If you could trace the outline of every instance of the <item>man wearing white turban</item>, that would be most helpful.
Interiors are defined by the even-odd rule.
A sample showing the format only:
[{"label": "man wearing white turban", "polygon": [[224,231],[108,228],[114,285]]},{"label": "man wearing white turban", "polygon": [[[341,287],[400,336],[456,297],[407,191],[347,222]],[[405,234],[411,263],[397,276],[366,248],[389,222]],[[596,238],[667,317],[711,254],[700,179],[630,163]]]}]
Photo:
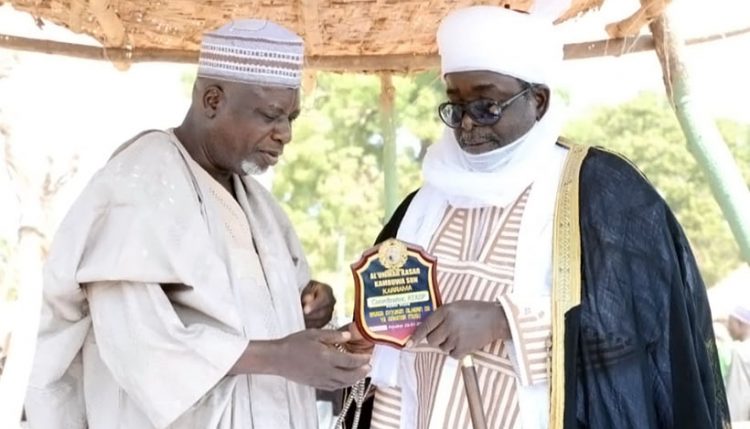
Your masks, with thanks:
[{"label": "man wearing white turban", "polygon": [[303,48],[300,36],[270,21],[236,20],[204,35],[191,106],[181,126],[170,130],[145,132],[123,145],[91,180],[69,212],[56,235],[45,267],[44,304],[35,364],[25,405],[31,429],[248,429],[317,428],[314,387],[330,390],[352,384],[367,373],[369,357],[339,352],[333,345],[347,342],[349,333],[317,330],[331,319],[334,302],[330,287],[310,280],[310,272],[292,225],[272,196],[250,176],[274,165],[291,139],[291,124],[298,114]]},{"label": "man wearing white turban", "polygon": [[458,359],[473,354],[488,428],[496,429],[661,428],[723,428],[727,422],[726,398],[720,375],[706,292],[686,239],[672,213],[657,192],[627,160],[603,150],[566,143],[559,137],[563,123],[552,88],[562,60],[562,47],[552,24],[535,16],[498,7],[481,6],[458,10],[443,19],[437,37],[448,101],[439,106],[439,115],[447,127],[442,139],[428,149],[423,166],[424,185],[404,200],[377,240],[393,237],[422,246],[438,258],[438,284],[444,304],[418,328],[404,352],[377,345],[373,352],[372,382],[376,387],[371,428],[470,428],[471,424]]}]

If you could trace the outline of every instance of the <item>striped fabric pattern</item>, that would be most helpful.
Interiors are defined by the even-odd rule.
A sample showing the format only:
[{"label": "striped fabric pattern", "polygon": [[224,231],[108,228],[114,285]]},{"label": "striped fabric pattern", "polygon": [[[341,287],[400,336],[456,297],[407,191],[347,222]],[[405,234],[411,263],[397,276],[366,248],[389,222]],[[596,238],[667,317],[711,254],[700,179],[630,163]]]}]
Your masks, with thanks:
[{"label": "striped fabric pattern", "polygon": [[218,29],[203,36],[199,57],[198,76],[243,83],[292,88],[300,88],[304,55],[303,41],[298,35],[287,29],[269,21],[249,19],[234,21]]},{"label": "striped fabric pattern", "polygon": [[[428,248],[438,259],[438,283],[444,303],[465,300],[477,300],[500,303],[505,309],[512,330],[516,355],[519,361],[519,371],[515,368],[510,358],[509,343],[497,340],[474,354],[488,427],[494,429],[512,429],[519,423],[518,386],[529,384],[547,377],[547,361],[550,330],[549,317],[518,305],[512,299],[510,293],[513,287],[516,248],[523,213],[530,191],[529,187],[509,208],[487,207],[467,209],[449,207]],[[421,344],[416,349],[415,367],[418,405],[417,428],[472,428],[460,370],[451,381],[442,376],[447,356],[439,350]],[[395,429],[400,427],[400,392],[396,389],[378,387],[374,405],[372,429]],[[451,383],[450,396],[447,401],[436,401],[439,383]]]},{"label": "striped fabric pattern", "polygon": [[510,322],[511,333],[514,341],[516,356],[519,362],[518,369],[518,378],[521,385],[528,386],[546,380],[548,376],[551,342],[551,314],[550,301],[545,301],[543,307],[520,307],[509,295],[499,297],[499,301],[502,305]]}]

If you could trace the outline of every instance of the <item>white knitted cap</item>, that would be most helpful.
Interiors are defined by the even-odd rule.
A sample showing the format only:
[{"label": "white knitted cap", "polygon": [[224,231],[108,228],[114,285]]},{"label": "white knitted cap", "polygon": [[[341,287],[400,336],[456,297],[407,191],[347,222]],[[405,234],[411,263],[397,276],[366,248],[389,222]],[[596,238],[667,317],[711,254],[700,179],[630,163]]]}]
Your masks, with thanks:
[{"label": "white knitted cap", "polygon": [[233,21],[214,31],[204,34],[200,50],[198,76],[243,83],[292,88],[299,88],[301,84],[304,48],[302,39],[298,35],[284,27],[266,20],[247,19]]}]

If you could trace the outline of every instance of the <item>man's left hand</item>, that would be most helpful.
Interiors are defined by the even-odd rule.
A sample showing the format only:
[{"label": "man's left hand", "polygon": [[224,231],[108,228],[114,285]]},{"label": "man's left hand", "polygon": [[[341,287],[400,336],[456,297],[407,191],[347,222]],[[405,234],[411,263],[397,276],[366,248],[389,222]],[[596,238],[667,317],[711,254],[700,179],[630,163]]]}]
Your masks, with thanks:
[{"label": "man's left hand", "polygon": [[475,351],[496,340],[510,338],[510,331],[505,313],[501,306],[493,302],[475,301],[458,301],[444,305],[439,308],[424,321],[413,333],[406,347],[411,347],[426,338],[428,345],[439,348],[454,358],[459,359],[466,355]]},{"label": "man's left hand", "polygon": [[329,285],[313,280],[311,280],[303,290],[301,296],[301,300],[306,328],[312,328],[319,329],[324,326],[331,320],[336,302],[332,289]]}]

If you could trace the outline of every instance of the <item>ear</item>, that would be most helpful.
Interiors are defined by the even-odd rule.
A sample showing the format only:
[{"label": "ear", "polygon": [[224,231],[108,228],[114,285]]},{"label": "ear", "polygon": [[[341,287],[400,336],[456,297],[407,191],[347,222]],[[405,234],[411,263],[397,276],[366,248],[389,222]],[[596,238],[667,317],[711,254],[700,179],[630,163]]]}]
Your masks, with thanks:
[{"label": "ear", "polygon": [[539,84],[534,86],[531,91],[534,99],[536,103],[536,119],[539,120],[545,115],[548,109],[550,100],[550,95],[551,93],[549,87],[543,84]]},{"label": "ear", "polygon": [[202,108],[206,117],[213,118],[217,115],[218,110],[226,103],[225,95],[223,89],[217,85],[210,85],[204,89],[201,100],[202,102]]}]

